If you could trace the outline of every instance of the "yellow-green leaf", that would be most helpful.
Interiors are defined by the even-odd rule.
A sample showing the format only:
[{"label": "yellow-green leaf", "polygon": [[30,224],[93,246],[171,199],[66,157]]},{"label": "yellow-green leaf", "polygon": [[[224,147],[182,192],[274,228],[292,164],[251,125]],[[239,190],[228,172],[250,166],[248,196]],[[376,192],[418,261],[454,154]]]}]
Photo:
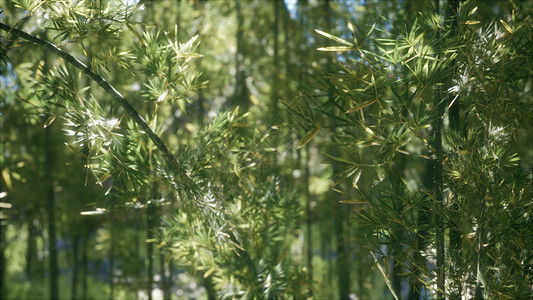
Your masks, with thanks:
[{"label": "yellow-green leaf", "polygon": [[86,155],[82,152],[71,145],[67,143],[64,143],[66,146],[78,154],[82,157],[86,159],[88,159],[87,155]]},{"label": "yellow-green leaf", "polygon": [[501,18],[500,21],[501,23],[509,33],[513,34],[514,32],[510,26],[504,21]]},{"label": "yellow-green leaf", "polygon": [[316,127],[305,134],[300,141],[297,147],[297,148],[301,148],[311,141],[311,139],[315,137],[318,132],[319,132],[320,128]]},{"label": "yellow-green leaf", "polygon": [[12,183],[10,174],[9,174],[7,169],[5,169],[1,172],[3,180],[4,178],[5,185],[9,190],[12,189]]},{"label": "yellow-green leaf", "polygon": [[376,99],[372,100],[371,100],[363,102],[359,104],[345,112],[346,113],[351,113],[359,110],[371,105],[376,102]]},{"label": "yellow-green leaf", "polygon": [[475,8],[471,10],[468,14],[468,16],[471,16],[472,15],[477,11],[478,7],[475,7]]},{"label": "yellow-green leaf", "polygon": [[345,40],[330,34],[317,29],[315,29],[316,32],[330,39],[345,45],[348,46],[352,47],[355,46],[351,43]]},{"label": "yellow-green leaf", "polygon": [[210,276],[215,270],[214,268],[210,268],[204,273],[203,277],[206,278]]},{"label": "yellow-green leaf", "polygon": [[325,47],[317,48],[318,51],[324,51],[335,52],[339,52],[355,50],[357,48],[342,46],[331,46],[329,47]]},{"label": "yellow-green leaf", "polygon": [[147,42],[137,33],[137,31],[127,22],[125,23],[130,32],[146,47],[148,47],[148,46]]},{"label": "yellow-green leaf", "polygon": [[55,119],[56,117],[56,115],[52,115],[45,121],[44,125],[44,129],[45,128],[51,125]]},{"label": "yellow-green leaf", "polygon": [[354,27],[352,23],[348,21],[347,23],[349,30],[353,33],[355,33],[355,31]]},{"label": "yellow-green leaf", "polygon": [[360,178],[362,173],[362,169],[360,168],[359,167],[355,173],[353,181],[353,187],[359,189],[357,184]]}]

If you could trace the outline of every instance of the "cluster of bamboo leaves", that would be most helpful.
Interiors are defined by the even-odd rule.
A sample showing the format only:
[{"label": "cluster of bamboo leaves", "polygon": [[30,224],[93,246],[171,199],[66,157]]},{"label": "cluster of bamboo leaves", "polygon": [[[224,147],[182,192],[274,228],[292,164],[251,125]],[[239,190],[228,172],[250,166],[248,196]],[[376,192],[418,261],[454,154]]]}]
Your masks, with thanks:
[{"label": "cluster of bamboo leaves", "polygon": [[[119,1],[83,2],[18,0],[13,3],[27,13],[19,22],[36,14],[43,15],[47,21],[40,26],[51,28],[57,35],[48,37],[65,60],[50,60],[47,53],[24,67],[29,71],[21,74],[18,79],[30,93],[21,98],[34,108],[33,113],[43,116],[45,128],[58,120],[69,138],[65,145],[82,158],[87,171],[86,178],[93,177],[95,182],[104,187],[112,200],[107,208],[116,209],[127,206],[139,208],[159,208],[168,212],[163,218],[163,227],[158,238],[160,249],[195,274],[203,276],[221,297],[279,297],[285,295],[301,296],[306,287],[304,273],[291,263],[290,243],[301,215],[297,195],[279,189],[279,177],[271,172],[271,138],[277,132],[257,130],[238,109],[221,113],[203,130],[196,132],[178,131],[189,135],[175,137],[176,117],[188,120],[188,106],[192,95],[202,84],[192,62],[201,56],[194,52],[197,42],[197,36],[184,43],[177,41],[177,30],[172,34],[145,27],[138,20],[138,10],[142,5]],[[119,68],[129,79],[118,88],[107,84],[110,68]],[[125,44],[123,36],[135,36],[135,45]],[[167,145],[153,138],[151,132],[172,142]],[[81,72],[95,74],[90,80]],[[131,88],[122,96],[120,88]],[[8,31],[2,39],[13,38]],[[40,45],[23,45],[34,49]],[[168,154],[161,150],[172,149]]]},{"label": "cluster of bamboo leaves", "polygon": [[[336,153],[323,153],[337,167],[336,176],[339,192],[343,192],[356,209],[357,215],[355,222],[373,244],[377,264],[394,264],[410,282],[410,295],[420,295],[423,286],[436,297],[458,297],[462,295],[481,297],[527,298],[531,296],[531,253],[533,220],[531,214],[532,197],[531,170],[525,169],[516,152],[516,144],[523,143],[519,132],[531,118],[531,61],[533,46],[531,36],[531,19],[515,12],[510,19],[483,24],[476,20],[475,9],[467,3],[461,5],[454,19],[435,14],[423,14],[410,26],[395,28],[392,24],[360,30],[349,23],[347,27],[352,36],[351,40],[317,30],[322,35],[339,45],[317,49],[328,52],[343,53],[337,63],[317,81],[329,95],[328,99],[311,97],[289,107],[309,131],[300,141],[300,145],[306,144],[321,131],[333,136]],[[398,287],[392,286],[387,268],[381,269],[394,297],[399,295]],[[453,105],[460,108],[459,121],[452,114]],[[440,180],[435,174],[436,165],[443,166]],[[443,138],[435,138],[437,129]],[[439,238],[443,247],[439,250]]]}]

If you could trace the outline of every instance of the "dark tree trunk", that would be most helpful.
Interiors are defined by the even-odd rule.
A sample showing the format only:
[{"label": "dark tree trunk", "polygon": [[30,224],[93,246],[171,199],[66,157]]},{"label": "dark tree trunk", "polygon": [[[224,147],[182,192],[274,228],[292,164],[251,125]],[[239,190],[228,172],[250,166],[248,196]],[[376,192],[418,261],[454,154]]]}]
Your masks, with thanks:
[{"label": "dark tree trunk", "polygon": [[339,295],[340,299],[349,299],[350,281],[350,258],[348,254],[347,247],[345,232],[345,223],[346,217],[345,208],[341,207],[341,203],[336,203],[337,206],[335,220],[335,233],[337,240],[336,250],[337,254],[337,269],[339,284]]},{"label": "dark tree trunk", "polygon": [[[442,134],[443,124],[442,117],[444,114],[444,106],[442,102],[443,96],[443,90],[442,86],[436,85],[433,89],[433,103],[436,114],[436,118],[433,124],[432,128],[434,156],[433,163],[433,192],[435,199],[435,206],[438,207],[443,204],[443,170],[442,157],[443,153],[442,144]],[[444,240],[445,230],[442,218],[436,210],[433,215],[436,238],[436,263],[437,283],[437,299],[444,299],[446,294],[445,287],[445,257]],[[439,1],[435,0],[435,9],[438,14],[440,11]],[[437,30],[436,36],[436,40],[440,38],[440,34]]]},{"label": "dark tree trunk", "polygon": [[[306,238],[306,255],[308,271],[308,279],[310,284],[312,284],[314,276],[312,260],[313,260],[313,213],[311,208],[310,177],[309,161],[311,160],[310,153],[310,146],[308,143],[305,147],[298,150],[297,154],[296,168],[302,171],[302,176],[299,185],[299,189],[304,196],[305,204]],[[283,21],[284,33],[285,53],[284,57],[285,63],[285,70],[286,78],[290,78],[290,63],[289,30],[290,15],[287,8],[285,8]],[[298,0],[297,4],[300,28],[306,28],[308,25],[307,15],[308,5],[307,1]],[[326,241],[324,238],[320,243],[322,255],[326,259],[329,268],[331,266],[331,259],[327,256]],[[295,50],[299,52],[299,56],[305,62],[309,56],[307,48],[303,47]],[[303,64],[296,73],[300,79],[306,72],[305,67]],[[296,44],[306,45],[306,39],[303,35],[298,37]],[[287,87],[286,92],[287,101],[293,97],[289,95],[289,90]],[[309,296],[313,297],[313,290],[309,288]],[[288,123],[292,124],[292,119],[289,117]],[[327,277],[331,280],[331,275]]]},{"label": "dark tree trunk", "polygon": [[[331,192],[330,203],[335,206],[334,228],[334,232],[336,240],[336,250],[337,262],[336,260],[338,283],[338,291],[340,299],[349,299],[350,289],[350,259],[348,243],[346,231],[346,226],[349,208],[340,202],[339,195],[335,192]],[[333,18],[329,0],[323,2],[323,8],[325,20],[325,28],[327,32],[331,32],[334,27]],[[335,175],[337,174],[340,167],[337,163],[332,163],[333,173]],[[333,103],[335,100],[332,91],[328,91],[328,102]],[[332,119],[331,125],[332,131],[336,131],[338,127],[337,124],[336,119]],[[332,66],[331,56],[328,56],[328,66]],[[339,156],[335,155],[337,149],[332,149],[333,156]],[[335,142],[333,139],[332,141],[333,145]]]},{"label": "dark tree trunk", "polygon": [[[426,242],[428,239],[428,232],[426,229],[431,220],[431,216],[429,212],[429,207],[424,207],[418,210],[416,243],[414,251],[414,261],[412,265],[413,270],[409,280],[409,292],[408,299],[420,299],[422,294],[422,286],[420,280],[422,274],[419,269],[426,267],[426,261],[422,254],[422,253],[426,247]],[[433,186],[433,160],[429,160],[426,166],[423,178],[424,179],[423,184],[427,190],[431,190]]]},{"label": "dark tree trunk", "polygon": [[53,183],[53,175],[55,163],[55,152],[53,146],[51,127],[44,128],[44,144],[45,166],[46,197],[48,221],[49,255],[49,293],[50,299],[58,299],[58,279],[59,275],[58,271],[57,252],[56,242],[57,244],[55,220],[55,197]]},{"label": "dark tree trunk", "polygon": [[[206,98],[204,94],[204,89],[200,88],[197,92],[197,99],[198,99],[196,104],[197,108],[195,115],[198,122],[203,127],[204,119],[206,115],[206,106],[209,104],[206,104]],[[196,10],[201,11],[205,10],[205,1],[195,1],[194,4]],[[204,18],[198,21],[197,29],[195,35],[201,36],[204,22]],[[202,70],[202,59],[196,59],[195,62],[196,67],[198,70]],[[202,52],[201,49],[197,51]]]},{"label": "dark tree trunk", "polygon": [[[446,16],[450,23],[451,37],[455,37],[457,35],[457,31],[458,21],[457,16],[459,4],[459,0],[448,0],[448,4],[446,8]],[[450,106],[449,110],[450,126],[451,130],[461,130],[460,109],[460,104],[459,100],[454,101],[451,94],[448,102]],[[455,74],[455,65],[452,63],[449,67],[450,72],[447,74]],[[451,79],[450,77],[448,85],[451,85]]]},{"label": "dark tree trunk", "polygon": [[[452,272],[462,269],[462,247],[460,225],[455,220],[451,219],[449,233],[449,247],[450,259],[452,262]],[[449,119],[450,129],[453,131],[458,132],[462,130],[460,115],[460,103],[458,97],[457,100],[453,94],[449,94],[447,103],[449,106]],[[457,25],[458,0],[449,0],[446,10],[446,16],[450,23],[450,36],[454,38],[457,34]],[[461,277],[451,275],[452,278],[457,278],[457,281],[454,287],[455,297],[462,295],[462,283],[459,278]],[[459,213],[459,208],[458,199],[454,192],[453,204],[452,205],[453,210]],[[452,62],[448,68],[449,70],[448,74],[455,74],[456,72],[455,64]],[[448,80],[448,88],[452,85],[451,80],[454,79],[450,77]]]},{"label": "dark tree trunk", "polygon": [[173,280],[174,274],[174,263],[172,259],[171,259],[168,264],[168,268],[169,274],[168,279],[169,277],[168,287],[169,293],[172,293],[172,291],[174,279]]},{"label": "dark tree trunk", "polygon": [[[443,177],[442,154],[442,120],[440,117],[434,123],[433,132],[435,156],[433,174],[434,182],[434,194],[437,207],[443,203]],[[445,233],[442,217],[436,211],[433,216],[434,217],[436,237],[436,262],[437,284],[437,299],[444,299],[445,291],[445,272],[444,231]],[[444,114],[442,102],[442,92],[441,87],[436,87],[435,90],[434,104],[436,107],[438,117]]]},{"label": "dark tree trunk", "polygon": [[[391,185],[393,193],[392,202],[395,212],[399,215],[401,215],[401,211],[403,204],[402,198],[406,187],[403,179],[403,175],[407,164],[406,157],[401,155],[396,157],[393,165],[391,169]],[[402,272],[402,265],[398,256],[403,250],[402,243],[393,243],[391,251],[392,261],[391,280],[392,286],[399,299],[401,299],[402,279],[400,275]],[[393,222],[391,228],[392,231],[396,237],[402,241],[405,237],[405,232],[402,227]],[[407,108],[402,108],[402,114],[406,119],[409,117]]]},{"label": "dark tree trunk", "polygon": [[[400,245],[391,245],[392,249],[391,250],[391,281],[393,289],[400,300],[401,298],[401,289],[402,281],[400,275],[402,271],[402,267],[398,259],[398,255],[401,250]],[[395,228],[393,227],[392,229],[395,235],[400,238],[401,232],[397,232],[402,229],[397,227]],[[399,192],[398,183],[396,183],[393,187],[396,197]],[[398,201],[398,199],[393,199],[393,201]]]},{"label": "dark tree trunk", "polygon": [[28,236],[26,254],[26,263],[25,270],[27,278],[32,282],[35,278],[36,273],[37,253],[37,246],[36,242],[37,230],[36,226],[34,222],[37,221],[33,218],[30,218],[30,222],[28,222]]},{"label": "dark tree trunk", "polygon": [[153,247],[153,243],[152,241],[154,237],[153,232],[154,228],[154,224],[155,204],[152,203],[152,199],[149,199],[148,209],[147,214],[147,251],[148,265],[147,274],[148,278],[147,283],[147,291],[148,299],[150,300],[152,299],[153,277],[153,258],[154,254]]},{"label": "dark tree trunk", "polygon": [[71,299],[78,299],[77,294],[78,279],[79,273],[79,263],[78,259],[79,255],[79,236],[75,235],[72,242],[73,243],[72,250],[72,256],[73,258],[72,263],[73,269],[71,287]]},{"label": "dark tree trunk", "polygon": [[[6,246],[4,230],[4,225],[5,219],[1,217],[0,218],[0,299],[5,299],[5,272],[6,268],[5,259],[5,248]],[[5,208],[9,208],[9,206],[5,207],[2,204],[0,207],[0,217],[3,213],[3,209]]]},{"label": "dark tree trunk", "polygon": [[307,243],[307,264],[309,269],[309,273],[308,277],[311,284],[313,280],[313,268],[312,264],[313,252],[312,220],[311,199],[310,188],[309,184],[310,178],[310,171],[308,161],[310,161],[310,156],[309,145],[306,145],[305,150],[305,155],[306,160],[303,161],[303,173],[304,179],[303,186],[305,198],[306,225]]},{"label": "dark tree trunk", "polygon": [[[159,257],[160,261],[161,285],[160,283],[160,285],[163,292],[163,298],[166,299],[171,299],[171,280],[172,280],[169,268],[169,263],[166,263],[164,253],[160,253]],[[159,240],[161,243],[162,239],[161,231],[159,231],[159,236],[160,236]],[[159,219],[159,223],[161,223],[161,218],[157,218]]]},{"label": "dark tree trunk", "polygon": [[[273,58],[273,66],[274,66],[272,74],[271,99],[272,111],[272,115],[274,119],[278,117],[278,105],[280,82],[279,78],[280,76],[280,72],[279,49],[279,17],[280,11],[279,6],[284,3],[280,1],[273,1],[274,16],[273,29],[273,51],[274,49]],[[276,122],[276,120],[273,121]]]},{"label": "dark tree trunk", "polygon": [[480,219],[481,219],[479,227],[476,232],[477,238],[477,242],[476,265],[476,272],[478,275],[476,281],[475,291],[474,298],[475,300],[479,300],[486,299],[485,291],[484,293],[485,288],[482,284],[481,278],[478,277],[483,273],[483,266],[484,246],[486,238],[485,235],[485,226],[483,218],[484,211],[484,207],[482,207],[481,215]]},{"label": "dark tree trunk", "polygon": [[[290,60],[290,55],[292,55],[291,42],[290,36],[291,34],[290,30],[292,23],[288,9],[284,1],[283,4],[283,23],[282,23],[284,35],[284,41],[283,39],[284,45],[284,71],[286,80],[292,79],[291,75]],[[291,94],[291,90],[289,84],[283,84],[284,90],[284,99],[287,100],[293,99]]]},{"label": "dark tree trunk", "polygon": [[163,253],[162,252],[159,256],[160,270],[160,287],[164,294],[164,299],[170,299],[166,297],[170,295],[168,294],[167,296],[168,291],[167,284],[167,275],[165,263],[165,258]]},{"label": "dark tree trunk", "polygon": [[109,260],[110,264],[109,273],[110,297],[109,295],[110,299],[114,299],[114,279],[115,253],[115,245],[114,241],[116,238],[115,232],[114,227],[115,229],[113,214],[111,213],[109,214],[110,218],[110,243]]},{"label": "dark tree trunk", "polygon": [[88,251],[89,235],[90,234],[86,233],[82,241],[82,259],[81,261],[82,267],[81,271],[82,275],[82,298],[80,299],[84,300],[87,299],[88,276]]},{"label": "dark tree trunk", "polygon": [[322,256],[327,262],[327,270],[328,270],[327,274],[325,274],[327,282],[330,286],[332,284],[335,277],[328,275],[334,273],[333,261],[332,252],[332,242],[330,236],[326,233],[322,231],[321,230],[320,234],[322,238],[321,243],[321,250]]},{"label": "dark tree trunk", "polygon": [[204,285],[206,289],[207,297],[209,300],[216,299],[217,299],[217,295],[215,287],[211,276],[208,276],[208,277],[204,279]]},{"label": "dark tree trunk", "polygon": [[[363,255],[362,247],[359,247],[358,251],[357,256],[358,269],[360,270],[357,282],[358,288],[358,295],[360,299],[368,299],[368,290],[365,283],[365,278],[362,271],[365,268],[369,268],[368,263],[368,255]],[[368,272],[365,273],[368,274]]]},{"label": "dark tree trunk", "polygon": [[236,82],[235,90],[234,95],[234,104],[239,105],[244,111],[248,111],[249,101],[249,91],[246,82],[245,60],[244,37],[243,38],[244,30],[244,17],[242,11],[241,4],[248,4],[245,2],[235,1],[235,7],[237,18],[237,26],[236,41],[237,47],[235,60],[236,66],[235,78]]},{"label": "dark tree trunk", "polygon": [[[0,298],[4,299],[4,294],[5,294],[4,290],[5,272],[6,265],[5,264],[5,258],[4,253],[5,247],[3,223],[4,223],[3,219],[0,219]],[[1,208],[0,211],[1,213]]]},{"label": "dark tree trunk", "polygon": [[176,17],[175,20],[177,28],[181,30],[178,31],[178,40],[181,41],[181,35],[180,33],[182,32],[181,27],[181,22],[182,18],[181,13],[181,4],[182,6],[181,0],[177,0],[176,2],[177,10],[175,16]]}]

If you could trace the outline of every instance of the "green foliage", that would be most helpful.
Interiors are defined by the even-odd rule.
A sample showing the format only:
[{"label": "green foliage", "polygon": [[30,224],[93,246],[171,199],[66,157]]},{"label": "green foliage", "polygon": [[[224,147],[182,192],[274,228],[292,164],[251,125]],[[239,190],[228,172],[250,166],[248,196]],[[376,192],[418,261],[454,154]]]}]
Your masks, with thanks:
[{"label": "green foliage", "polygon": [[154,33],[146,32],[145,31],[142,44],[137,44],[136,55],[138,64],[143,67],[142,72],[147,78],[141,93],[145,101],[154,102],[170,101],[176,103],[181,111],[186,113],[186,105],[189,98],[187,91],[193,91],[199,89],[197,77],[201,75],[190,65],[191,59],[200,57],[200,55],[193,52],[197,45],[197,35],[184,44],[177,42],[177,28],[176,26],[173,39],[165,32],[166,41],[163,45],[159,32]]},{"label": "green foliage", "polygon": [[[66,1],[2,0],[0,46],[1,170],[0,183],[2,202],[12,203],[14,208],[0,213],[8,218],[8,246],[1,248],[12,261],[8,263],[8,298],[27,298],[46,293],[45,274],[49,231],[43,225],[57,222],[61,287],[61,297],[133,298],[159,287],[168,299],[173,286],[190,299],[207,294],[207,298],[344,298],[419,298],[427,292],[435,297],[531,298],[531,201],[533,190],[531,185],[532,139],[531,59],[532,55],[530,4],[498,3],[492,11],[485,5],[475,8],[475,2],[462,3],[455,13],[447,0],[444,14],[432,13],[430,2],[380,1],[360,5],[357,1],[298,1],[290,10],[283,1],[268,5],[262,2],[144,1]],[[48,207],[50,191],[55,197],[55,210]],[[99,270],[82,270],[90,264]]]},{"label": "green foliage", "polygon": [[[261,132],[246,121],[246,114],[240,115],[237,109],[231,113],[222,113],[201,131],[187,137],[187,142],[174,144],[178,165],[173,165],[157,149],[157,142],[139,130],[138,121],[110,98],[106,87],[104,93],[72,67],[70,59],[51,68],[48,58],[34,64],[30,77],[20,74],[17,80],[34,92],[26,100],[51,116],[44,123],[44,127],[51,126],[55,119],[61,119],[68,139],[66,145],[83,160],[85,166],[94,176],[94,181],[114,196],[111,208],[134,206],[150,209],[160,205],[172,208],[159,241],[172,259],[189,268],[192,274],[201,273],[219,292],[219,297],[280,297],[285,295],[302,296],[305,290],[303,271],[291,261],[290,248],[301,214],[296,194],[279,189],[279,176],[270,172],[272,154],[270,140],[276,133],[271,131]],[[191,93],[201,86],[192,59],[201,57],[193,51],[197,45],[197,36],[184,43],[178,42],[177,26],[173,35],[146,30],[139,34],[129,20],[135,18],[134,7],[122,5],[112,9],[112,2],[101,7],[82,2],[70,3],[61,1],[47,3],[32,9],[51,16],[49,21],[57,32],[55,38],[60,46],[74,43],[80,46],[81,54],[89,60],[91,70],[105,78],[114,78],[113,69],[124,69],[143,82],[137,97],[130,94],[130,101],[139,109],[144,108],[143,118],[154,132],[161,135],[168,129],[168,121],[177,113],[167,114],[178,109],[180,113],[186,113],[191,99]],[[121,41],[127,33],[132,34],[135,41],[135,51],[124,50],[132,45]],[[120,81],[118,87],[132,86],[136,83]],[[144,100],[143,104],[133,102],[138,98]],[[92,44],[102,42],[96,49]],[[97,209],[98,214],[106,209]]]},{"label": "green foliage", "polygon": [[[269,172],[269,149],[263,144],[269,135],[259,132],[247,123],[245,116],[239,116],[235,110],[233,113],[224,113],[214,119],[212,123],[197,135],[199,143],[192,149],[185,149],[182,157],[187,156],[191,158],[186,164],[191,171],[191,176],[199,185],[192,206],[184,209],[191,214],[177,213],[166,221],[163,242],[174,246],[169,247],[173,256],[180,262],[213,281],[222,298],[242,296],[253,297],[260,295],[271,297],[287,295],[302,295],[303,277],[291,262],[289,254],[291,240],[301,215],[295,195],[288,195],[278,189],[278,178]],[[224,170],[224,176],[220,176],[220,170]],[[191,227],[190,223],[199,225]]]},{"label": "green foliage", "polygon": [[[356,37],[353,23],[348,23],[348,28],[354,35],[354,42],[317,30],[323,36],[343,45],[318,48],[322,51],[349,52],[340,63],[318,83],[335,97],[324,105],[314,99],[306,100],[327,118],[337,121],[338,130],[330,131],[341,150],[340,156],[324,154],[333,161],[343,166],[337,173],[338,183],[349,180],[359,194],[355,201],[365,203],[355,220],[375,242],[374,251],[380,254],[381,262],[389,256],[409,272],[410,282],[421,281],[435,293],[435,251],[439,232],[460,231],[460,248],[455,248],[451,237],[446,242],[446,276],[450,279],[445,293],[456,296],[465,293],[478,295],[477,287],[482,286],[483,294],[509,298],[531,296],[526,282],[530,280],[528,250],[519,245],[530,244],[531,210],[531,173],[524,173],[520,166],[520,159],[512,146],[528,136],[517,137],[518,129],[531,120],[531,95],[522,94],[531,88],[531,60],[532,41],[529,17],[519,19],[513,12],[511,25],[502,20],[498,23],[479,24],[472,9],[470,14],[459,13],[456,30],[451,20],[441,23],[438,16],[424,15],[404,29],[372,27],[363,37]],[[435,122],[444,119],[447,124],[455,121],[447,110],[442,116],[437,106],[444,105],[449,109],[458,102],[463,123],[459,128],[445,127],[444,152],[435,147]],[[437,161],[444,166],[444,202],[440,202],[436,191],[427,188],[437,179],[429,179],[431,173],[408,165],[425,161]],[[306,119],[309,132],[300,143],[308,143],[322,125],[320,119]],[[374,179],[370,185],[357,184],[361,176]],[[444,88],[446,96],[437,102],[432,99]],[[296,115],[305,116],[303,104]],[[358,40],[365,40],[365,47],[358,47]],[[466,3],[458,9],[462,12],[469,8]],[[445,220],[443,230],[437,220]],[[418,258],[421,253],[426,258],[422,261]],[[509,257],[517,258],[513,263]]]}]

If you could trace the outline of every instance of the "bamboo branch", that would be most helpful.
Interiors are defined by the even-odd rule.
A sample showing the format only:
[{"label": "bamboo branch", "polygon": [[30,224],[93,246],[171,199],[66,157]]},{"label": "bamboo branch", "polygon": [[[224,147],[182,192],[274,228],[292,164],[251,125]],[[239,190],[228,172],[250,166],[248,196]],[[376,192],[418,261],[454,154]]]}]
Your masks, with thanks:
[{"label": "bamboo branch", "polygon": [[391,282],[382,266],[380,264],[374,253],[371,250],[370,252],[375,262],[375,264],[378,268],[385,281],[386,284],[393,297],[395,300],[399,300],[399,298],[395,291]]},{"label": "bamboo branch", "polygon": [[[433,164],[433,188],[437,205],[442,205],[444,201],[443,196],[443,147],[442,136],[444,111],[443,94],[443,86],[435,85],[433,89],[433,101],[437,117],[432,125],[433,145],[435,157]],[[441,300],[446,299],[446,260],[445,241],[444,239],[445,231],[443,218],[437,211],[434,216],[436,240],[435,244],[436,252],[436,266],[435,270],[437,274],[437,280],[436,299]],[[439,40],[441,35],[440,31],[437,28],[435,43]],[[439,1],[435,0],[436,13],[440,12]]]},{"label": "bamboo branch", "polygon": [[160,151],[162,151],[167,160],[177,168],[187,180],[190,180],[183,167],[178,162],[175,156],[170,151],[168,147],[153,131],[146,122],[126,99],[111,85],[104,79],[93,71],[83,63],[74,57],[48,41],[44,40],[20,30],[0,22],[0,29],[24,39],[39,45],[52,52],[81,71],[93,80],[97,82],[101,87],[117,101],[137,124],[148,136],[154,143]]}]

